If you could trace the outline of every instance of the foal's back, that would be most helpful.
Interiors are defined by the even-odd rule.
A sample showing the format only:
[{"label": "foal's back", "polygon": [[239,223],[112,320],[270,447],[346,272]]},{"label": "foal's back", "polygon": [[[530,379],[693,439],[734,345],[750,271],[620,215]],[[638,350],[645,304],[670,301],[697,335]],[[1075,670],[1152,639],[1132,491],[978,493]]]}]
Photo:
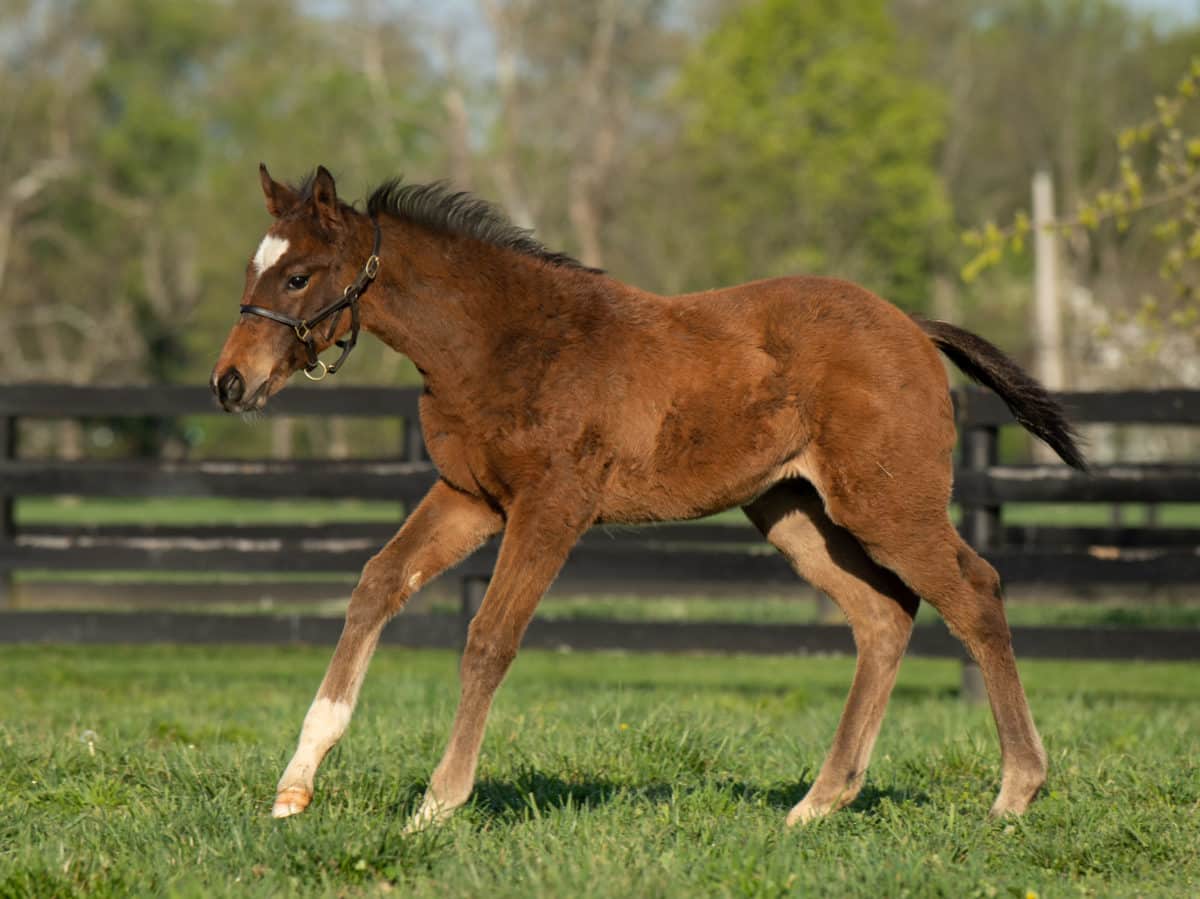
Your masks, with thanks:
[{"label": "foal's back", "polygon": [[954,439],[945,372],[933,345],[910,318],[895,307],[853,283],[829,278],[795,277],[754,282],[729,289],[670,297],[628,294],[620,302],[642,306],[637,328],[624,327],[612,340],[613,353],[605,364],[619,371],[597,373],[607,383],[621,384],[594,413],[613,463],[607,473],[600,518],[611,521],[638,521],[696,517],[748,502],[779,481],[794,477],[817,478],[837,467],[815,457],[838,453],[882,455],[888,445],[898,448],[918,438],[925,449],[948,450]]}]

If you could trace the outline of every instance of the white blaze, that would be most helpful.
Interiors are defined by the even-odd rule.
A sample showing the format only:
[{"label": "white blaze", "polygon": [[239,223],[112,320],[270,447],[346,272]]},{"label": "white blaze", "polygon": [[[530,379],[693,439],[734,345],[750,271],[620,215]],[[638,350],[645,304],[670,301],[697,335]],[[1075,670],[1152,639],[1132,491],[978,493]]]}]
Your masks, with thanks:
[{"label": "white blaze", "polygon": [[253,259],[256,272],[259,276],[278,262],[290,245],[288,240],[268,233],[260,244]]}]

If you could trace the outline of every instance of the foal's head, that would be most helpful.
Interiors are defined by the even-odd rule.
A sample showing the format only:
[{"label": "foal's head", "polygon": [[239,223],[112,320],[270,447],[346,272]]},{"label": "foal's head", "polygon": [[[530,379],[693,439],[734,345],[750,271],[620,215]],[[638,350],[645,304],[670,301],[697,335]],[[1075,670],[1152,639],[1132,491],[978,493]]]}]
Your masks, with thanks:
[{"label": "foal's head", "polygon": [[[353,217],[358,214],[338,200],[333,176],[323,167],[297,190],[272,180],[265,166],[259,168],[267,210],[275,219],[247,265],[241,317],[228,336],[212,374],[210,385],[227,412],[260,409],[297,369],[325,372],[324,364],[314,363],[315,353],[327,348],[349,329],[350,312],[340,311],[312,327],[311,334],[292,325],[310,321],[322,310],[339,300],[362,271],[366,255],[353,244]],[[257,311],[248,315],[244,307],[254,307]],[[274,320],[263,312],[279,315]]]}]

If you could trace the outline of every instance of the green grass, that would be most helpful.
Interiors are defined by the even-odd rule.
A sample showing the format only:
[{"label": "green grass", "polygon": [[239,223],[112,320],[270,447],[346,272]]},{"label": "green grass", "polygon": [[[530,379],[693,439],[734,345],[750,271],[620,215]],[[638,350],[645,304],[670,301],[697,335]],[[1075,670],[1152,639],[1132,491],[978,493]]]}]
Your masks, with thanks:
[{"label": "green grass", "polygon": [[[702,597],[659,598],[619,595],[610,597],[546,598],[539,605],[537,616],[546,619],[616,619],[630,621],[698,621],[770,624],[801,624],[844,620],[835,608],[829,614],[811,600],[776,598],[721,599]],[[1134,605],[1105,602],[1008,602],[1006,610],[1010,624],[1026,626],[1058,626],[1200,628],[1200,606],[1145,602]],[[918,616],[918,624],[932,623],[940,619],[932,606],[923,603]],[[440,603],[435,606],[439,611],[453,611],[451,603]]]},{"label": "green grass", "polygon": [[1053,765],[1047,793],[1020,821],[989,821],[985,815],[997,786],[997,751],[988,713],[956,700],[954,663],[907,660],[863,795],[851,808],[818,825],[787,832],[783,818],[811,780],[835,726],[852,667],[849,659],[718,658],[525,653],[496,702],[473,800],[447,827],[409,838],[401,829],[443,747],[456,697],[455,657],[445,652],[380,651],[351,731],[320,772],[316,802],[306,815],[279,823],[267,817],[274,785],[329,654],[324,649],[21,647],[0,654],[0,895],[137,895],[674,896],[781,896],[1193,896],[1200,893],[1200,666],[1025,663],[1022,668]]},{"label": "green grass", "polygon": [[[250,500],[207,498],[111,499],[84,498],[71,499],[47,497],[19,499],[16,512],[19,525],[50,524],[215,524],[238,522],[246,524],[315,523],[346,521],[403,521],[403,507],[400,503],[347,500]],[[1032,525],[1108,525],[1111,521],[1111,504],[1011,504],[1005,508],[1005,523]],[[1200,504],[1163,504],[1158,507],[1158,525],[1165,527],[1200,527]],[[1130,527],[1147,523],[1146,504],[1127,504],[1122,507],[1123,521]],[[745,524],[745,517],[736,508],[706,520],[724,524]]]},{"label": "green grass", "polygon": [[140,524],[185,525],[210,524],[315,524],[345,521],[354,522],[395,522],[398,527],[405,517],[401,503],[352,500],[252,500],[212,498],[147,498],[141,499],[57,498],[23,498],[16,503],[16,518],[19,526],[54,524],[77,525],[117,525]]}]

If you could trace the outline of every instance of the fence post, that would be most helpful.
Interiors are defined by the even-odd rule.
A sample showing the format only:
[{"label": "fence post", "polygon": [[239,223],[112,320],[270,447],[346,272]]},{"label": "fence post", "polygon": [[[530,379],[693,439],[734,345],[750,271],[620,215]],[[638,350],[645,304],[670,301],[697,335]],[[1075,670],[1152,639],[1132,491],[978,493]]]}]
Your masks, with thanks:
[{"label": "fence post", "polygon": [[[0,498],[0,553],[10,549],[16,540],[15,497],[3,494]],[[18,421],[16,417],[4,416],[0,418],[0,461],[11,461],[17,458]],[[13,606],[15,599],[15,589],[12,569],[5,563],[0,563],[0,608],[7,608]]]},{"label": "fence post", "polygon": [[[1000,543],[1003,537],[1001,511],[999,506],[962,505],[962,536],[978,553],[983,554]],[[984,472],[998,463],[999,429],[995,426],[976,426],[965,429],[962,442],[962,467],[973,472]],[[969,704],[980,704],[986,700],[986,691],[981,672],[976,662],[964,652],[961,666],[960,697]]]},{"label": "fence post", "polygon": [[426,454],[419,420],[414,416],[404,418],[404,460],[411,463],[425,461]]},{"label": "fence post", "polygon": [[[962,531],[964,538],[977,552],[984,553],[998,544],[1002,538],[1001,523],[1001,508],[997,506],[962,505]],[[995,426],[975,426],[967,429],[963,435],[961,455],[963,469],[974,472],[984,472],[998,463],[999,429]]]},{"label": "fence post", "polygon": [[844,623],[845,619],[841,607],[824,591],[816,590],[815,605],[818,621],[822,623]]},{"label": "fence post", "polygon": [[488,578],[477,575],[466,575],[461,580],[460,626],[463,646],[465,648],[469,626],[471,621],[480,608],[489,583]]}]

